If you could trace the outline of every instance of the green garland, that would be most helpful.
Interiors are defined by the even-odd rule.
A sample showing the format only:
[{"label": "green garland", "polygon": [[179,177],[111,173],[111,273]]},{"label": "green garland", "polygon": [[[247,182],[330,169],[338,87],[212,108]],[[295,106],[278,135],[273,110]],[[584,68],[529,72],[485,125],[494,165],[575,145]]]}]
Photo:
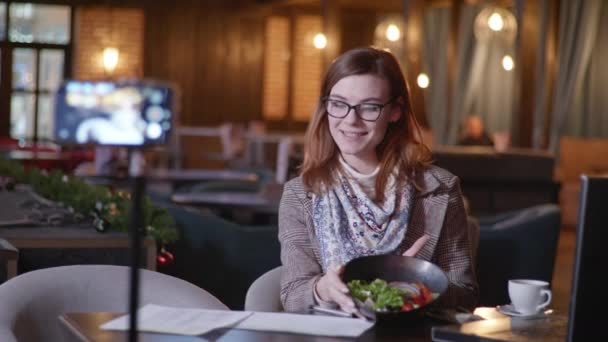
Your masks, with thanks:
[{"label": "green garland", "polygon": [[[0,158],[0,175],[14,178],[17,183],[31,185],[36,192],[47,199],[61,203],[86,217],[95,212],[105,221],[109,224],[110,229],[128,232],[130,208],[131,202],[129,193],[120,191],[112,192],[103,186],[89,184],[77,177],[67,175],[60,171],[55,170],[48,173],[35,168],[26,172],[21,164]],[[178,234],[173,219],[167,210],[153,206],[149,198],[145,197],[143,208],[146,233],[162,243],[169,243],[178,239]]]}]

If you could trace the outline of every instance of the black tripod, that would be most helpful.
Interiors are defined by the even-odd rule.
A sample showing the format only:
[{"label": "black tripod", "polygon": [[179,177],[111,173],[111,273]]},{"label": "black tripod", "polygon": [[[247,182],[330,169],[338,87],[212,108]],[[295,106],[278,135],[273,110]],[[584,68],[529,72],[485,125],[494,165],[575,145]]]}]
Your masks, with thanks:
[{"label": "black tripod", "polygon": [[143,208],[143,202],[145,191],[145,182],[144,169],[145,165],[141,151],[137,149],[132,149],[129,154],[130,156],[129,174],[131,177],[133,187],[129,233],[130,237],[130,256],[131,260],[130,271],[129,310],[130,319],[129,326],[129,342],[137,342],[137,312],[139,300],[139,285],[140,279],[139,274],[140,264],[140,260],[142,253],[142,236],[145,235],[145,224]]}]

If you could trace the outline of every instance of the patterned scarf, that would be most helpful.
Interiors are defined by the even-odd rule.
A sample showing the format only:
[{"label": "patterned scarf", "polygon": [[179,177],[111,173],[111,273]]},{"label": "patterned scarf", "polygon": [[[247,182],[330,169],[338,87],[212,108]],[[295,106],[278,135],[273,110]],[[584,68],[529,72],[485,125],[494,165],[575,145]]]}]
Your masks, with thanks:
[{"label": "patterned scarf", "polygon": [[313,195],[313,224],[320,247],[322,266],[325,272],[329,267],[342,265],[353,259],[361,256],[387,254],[395,251],[403,241],[408,225],[413,195],[413,186],[409,183],[404,187],[397,189],[395,175],[390,175],[385,190],[385,201],[381,205],[377,204],[365,194],[360,185],[356,180],[338,172],[338,182],[333,188],[327,189],[320,195]]}]

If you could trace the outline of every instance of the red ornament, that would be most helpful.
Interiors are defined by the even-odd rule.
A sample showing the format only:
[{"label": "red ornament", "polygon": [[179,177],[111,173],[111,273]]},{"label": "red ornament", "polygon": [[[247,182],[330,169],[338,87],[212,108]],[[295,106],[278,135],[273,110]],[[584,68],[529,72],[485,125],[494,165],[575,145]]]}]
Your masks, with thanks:
[{"label": "red ornament", "polygon": [[170,265],[174,262],[174,258],[173,254],[168,251],[167,251],[163,246],[157,255],[157,266],[160,267],[165,267]]}]

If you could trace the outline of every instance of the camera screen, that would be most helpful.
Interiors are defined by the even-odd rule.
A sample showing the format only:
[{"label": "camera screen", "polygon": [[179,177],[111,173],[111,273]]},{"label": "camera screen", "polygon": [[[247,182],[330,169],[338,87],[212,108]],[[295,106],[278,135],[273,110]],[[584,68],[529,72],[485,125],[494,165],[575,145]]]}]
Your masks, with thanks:
[{"label": "camera screen", "polygon": [[56,94],[55,111],[55,138],[59,143],[74,144],[87,144],[117,146],[137,146],[163,144],[167,142],[171,128],[173,92],[169,86],[156,83],[141,81],[134,82],[82,81],[68,81],[63,83]]}]

